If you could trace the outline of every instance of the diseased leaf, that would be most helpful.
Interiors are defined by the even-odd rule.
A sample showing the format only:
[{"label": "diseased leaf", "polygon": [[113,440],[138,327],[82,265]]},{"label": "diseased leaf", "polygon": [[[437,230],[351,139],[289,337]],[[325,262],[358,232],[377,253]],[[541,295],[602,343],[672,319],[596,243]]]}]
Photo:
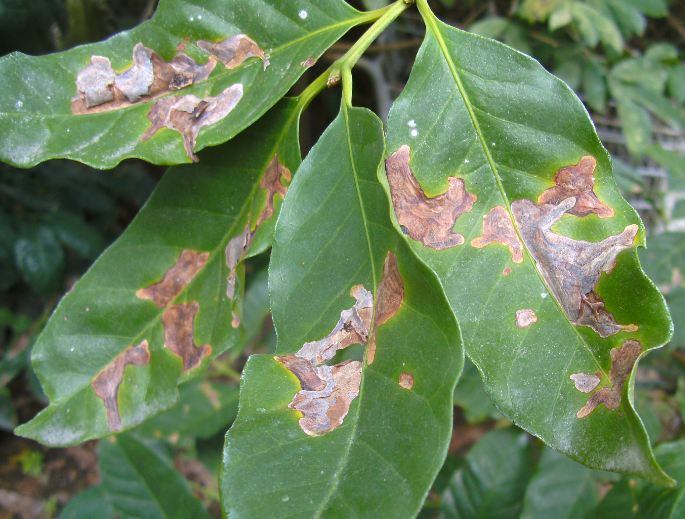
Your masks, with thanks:
[{"label": "diseased leaf", "polygon": [[362,14],[341,0],[301,0],[297,2],[270,0],[207,0],[199,4],[186,0],[162,0],[153,18],[131,31],[121,33],[105,42],[78,47],[65,52],[38,57],[14,53],[0,59],[0,160],[25,168],[51,158],[70,158],[98,168],[111,168],[125,158],[136,157],[158,164],[175,164],[189,162],[197,151],[226,141],[248,126],[274,105],[307,69],[301,63],[317,59],[328,47],[353,26],[377,18],[377,14]]},{"label": "diseased leaf", "polygon": [[442,497],[441,510],[443,519],[473,519],[477,518],[500,519],[515,519],[519,517],[527,484],[533,473],[531,448],[526,434],[513,428],[492,431],[485,435],[468,453],[463,466],[456,472]]},{"label": "diseased leaf", "polygon": [[99,452],[99,465],[102,481],[101,488],[119,519],[166,519],[177,518],[210,519],[211,517],[203,507],[200,501],[194,497],[188,484],[178,472],[170,461],[157,450],[130,435],[123,435],[101,442]]},{"label": "diseased leaf", "polygon": [[368,110],[344,106],[296,173],[278,222],[270,270],[270,288],[273,317],[278,335],[277,355],[252,355],[243,371],[238,418],[227,435],[221,484],[223,510],[228,517],[345,517],[349,516],[410,517],[417,513],[445,457],[452,426],[452,393],[463,362],[458,329],[435,277],[417,260],[392,227],[388,205],[377,177],[383,158],[384,144],[380,120]]},{"label": "diseased leaf", "polygon": [[[647,435],[632,405],[632,375],[638,355],[667,342],[671,323],[662,297],[640,269],[635,246],[644,244],[644,229],[634,210],[621,198],[611,174],[610,159],[600,143],[583,106],[570,90],[533,60],[501,44],[442,24],[430,13],[424,0],[418,4],[429,28],[407,86],[390,113],[388,128],[387,190],[393,202],[402,186],[392,181],[398,167],[413,177],[425,194],[436,201],[457,181],[475,201],[471,209],[460,213],[446,231],[464,237],[463,243],[441,248],[422,243],[405,231],[405,238],[417,255],[437,274],[463,330],[466,352],[481,372],[486,387],[501,412],[557,450],[593,467],[633,473],[667,485],[671,481],[654,461]],[[454,204],[437,205],[433,221],[426,221],[424,233],[430,234],[445,214],[453,214]],[[600,381],[589,394],[577,389],[572,375],[596,376]],[[398,229],[407,229],[400,216],[407,209],[394,207]],[[585,408],[589,398],[595,405]]]},{"label": "diseased leaf", "polygon": [[[270,243],[276,212],[286,185],[276,189],[274,185],[284,179],[268,176],[275,162],[285,169],[295,170],[300,161],[296,130],[300,107],[294,100],[284,100],[259,122],[229,144],[203,154],[203,164],[169,169],[143,209],[118,241],[107,250],[61,302],[33,349],[32,362],[51,404],[29,423],[18,427],[17,433],[50,445],[67,445],[127,429],[176,403],[178,381],[192,376],[206,364],[208,356],[216,356],[238,343],[243,332],[239,330],[244,286],[242,260],[255,252],[250,244],[261,250]],[[237,252],[228,245],[240,236],[241,246]]]}]

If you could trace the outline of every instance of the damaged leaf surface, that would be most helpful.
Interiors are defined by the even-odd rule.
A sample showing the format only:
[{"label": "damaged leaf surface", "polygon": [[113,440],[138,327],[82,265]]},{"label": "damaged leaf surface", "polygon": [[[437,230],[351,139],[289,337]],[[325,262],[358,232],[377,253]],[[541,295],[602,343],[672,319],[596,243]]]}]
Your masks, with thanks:
[{"label": "damaged leaf surface", "polygon": [[[255,121],[280,99],[306,70],[300,63],[311,58],[316,59],[351,27],[371,20],[368,16],[353,9],[343,0],[300,0],[294,3],[275,0],[208,0],[200,3],[187,0],[162,0],[152,19],[104,42],[82,46],[63,52],[37,58],[14,52],[0,59],[0,160],[24,168],[52,158],[69,158],[100,168],[111,168],[125,158],[136,157],[153,163],[170,165],[190,162],[201,149],[227,141]],[[242,85],[242,96],[237,104],[227,103],[222,107],[203,106],[214,103],[221,104],[229,88]],[[298,16],[300,10],[308,13],[304,20]]]},{"label": "damaged leaf surface", "polygon": [[458,329],[434,276],[416,260],[393,228],[389,216],[389,206],[376,175],[384,152],[381,123],[369,110],[344,107],[294,176],[277,227],[269,280],[274,323],[279,334],[276,355],[252,355],[243,371],[238,418],[227,435],[221,489],[226,516],[313,517],[345,517],[349,516],[404,517],[417,513],[444,458],[451,431],[452,393],[462,362]]},{"label": "damaged leaf surface", "polygon": [[[624,379],[623,390],[612,392],[610,406],[598,404],[584,419],[575,415],[595,393],[611,386],[612,358],[625,341],[639,341],[643,351],[662,345],[669,338],[669,318],[662,297],[641,271],[635,249],[644,243],[644,232],[636,213],[621,197],[612,178],[610,159],[598,140],[582,104],[564,84],[542,69],[537,62],[499,43],[446,26],[428,12],[425,1],[417,2],[429,28],[405,91],[394,104],[389,117],[387,158],[408,146],[410,151],[409,167],[425,192],[443,193],[450,177],[463,180],[465,190],[475,196],[473,207],[455,220],[448,232],[464,236],[465,245],[439,250],[428,248],[409,234],[403,238],[438,276],[463,330],[466,351],[483,375],[485,386],[500,410],[520,426],[543,439],[548,445],[593,467],[632,473],[666,484],[670,481],[654,460],[645,431],[630,401],[629,378]],[[390,167],[384,172],[388,199],[394,201]],[[395,206],[393,217],[398,231],[402,231],[402,207]],[[592,390],[593,380],[571,380],[573,374],[587,374],[601,380]],[[590,394],[575,389],[579,382]]]},{"label": "damaged leaf surface", "polygon": [[[294,170],[300,162],[296,128],[299,113],[294,100],[284,100],[260,122],[226,145],[202,154],[202,162],[190,171],[185,167],[169,169],[147,203],[118,241],[108,249],[64,298],[33,349],[32,363],[51,404],[30,422],[19,427],[18,433],[50,445],[68,445],[130,428],[156,413],[172,406],[177,398],[177,382],[193,376],[209,359],[237,345],[244,327],[233,328],[232,315],[241,315],[245,276],[239,261],[268,247],[282,196],[265,187],[277,155],[282,168]],[[236,268],[232,297],[227,297],[229,270],[224,253],[228,243],[248,226],[253,234],[251,248],[242,252]]]}]

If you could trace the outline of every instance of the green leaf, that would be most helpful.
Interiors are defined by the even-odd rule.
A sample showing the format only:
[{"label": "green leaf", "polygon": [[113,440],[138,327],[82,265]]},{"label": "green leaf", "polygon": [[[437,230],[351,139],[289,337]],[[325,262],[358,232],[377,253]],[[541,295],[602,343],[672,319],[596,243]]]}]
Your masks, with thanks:
[{"label": "green leaf", "polygon": [[99,465],[102,482],[102,488],[119,519],[164,519],[179,518],[210,519],[211,517],[191,492],[189,485],[175,469],[172,463],[159,452],[130,435],[122,435],[100,443],[99,456]]},{"label": "green leaf", "polygon": [[531,449],[526,434],[511,428],[492,431],[486,434],[468,453],[463,467],[456,472],[442,497],[441,508],[443,519],[466,519],[475,518],[502,519],[514,519],[519,517],[527,484],[533,474]]},{"label": "green leaf", "polygon": [[628,39],[632,36],[641,36],[645,31],[647,20],[640,10],[630,5],[623,0],[605,0],[608,8],[611,12],[625,39]]},{"label": "green leaf", "polygon": [[[158,164],[189,163],[192,152],[227,141],[256,120],[281,98],[316,58],[353,26],[378,18],[378,13],[361,14],[342,0],[300,0],[294,3],[271,0],[207,0],[199,4],[186,0],[162,0],[153,18],[132,31],[124,32],[104,42],[75,48],[65,52],[35,58],[14,52],[0,59],[0,160],[25,168],[51,158],[70,158],[98,168],[111,168],[125,158],[136,157]],[[191,122],[167,124],[182,126],[192,133],[201,130],[194,145],[194,135],[189,135],[185,146],[180,132],[165,128],[153,133],[155,127],[149,118],[157,116],[164,127],[164,108],[170,109],[169,101],[160,102],[160,94],[170,100],[166,79],[159,96],[145,96],[134,102],[100,104],[84,110],[89,113],[73,113],[72,100],[77,95],[76,76],[89,65],[91,56],[102,56],[110,60],[115,72],[121,74],[130,67],[134,48],[139,42],[169,62],[182,49],[197,63],[208,63],[208,53],[197,42],[227,41],[239,35],[246,35],[259,48],[251,47],[249,57],[243,62],[243,54],[227,48],[229,68],[219,61],[209,77],[182,70],[171,81],[173,96],[197,95],[183,100],[189,105],[174,113],[188,113],[204,99],[210,102],[205,111]],[[122,87],[132,100],[138,93],[155,92],[156,86],[147,88],[149,58],[141,58],[138,88]],[[90,105],[105,98],[114,73],[104,70],[99,84],[93,81],[90,88],[104,92],[100,95],[89,95]],[[225,109],[213,105],[210,96],[217,101],[226,101]],[[159,100],[159,113],[150,111]]]},{"label": "green leaf", "polygon": [[78,494],[70,500],[60,514],[58,519],[81,519],[89,517],[96,517],[100,519],[115,519],[117,516],[107,493],[101,484],[90,488]]},{"label": "green leaf", "polygon": [[600,113],[606,113],[607,107],[607,94],[606,73],[599,63],[590,60],[585,63],[583,70],[582,83],[582,89],[585,100],[592,109]]},{"label": "green leaf", "polygon": [[104,238],[90,225],[85,222],[82,218],[66,212],[58,212],[49,216],[49,221],[46,222],[53,230],[60,242],[83,258],[94,259],[102,252],[106,245]]},{"label": "green leaf", "polygon": [[674,64],[678,63],[678,49],[674,45],[667,43],[657,43],[649,46],[644,55],[645,58],[658,62]]},{"label": "green leaf", "polygon": [[652,145],[646,149],[646,154],[669,172],[669,186],[671,190],[681,190],[685,189],[685,154],[675,151],[666,149],[658,145]]},{"label": "green leaf", "polygon": [[667,0],[622,0],[627,4],[632,6],[638,9],[642,12],[651,17],[659,18],[667,16],[669,9]]},{"label": "green leaf", "polygon": [[[242,259],[269,244],[281,195],[286,191],[282,179],[300,163],[297,129],[300,107],[294,100],[284,100],[259,122],[228,144],[203,154],[202,164],[169,169],[140,213],[122,236],[102,255],[62,301],[33,348],[32,363],[50,401],[50,406],[27,424],[17,428],[17,433],[49,445],[73,444],[133,427],[148,417],[173,405],[178,397],[176,388],[179,378],[187,378],[203,367],[207,355],[217,356],[239,342],[242,293],[244,289]],[[231,241],[230,254],[224,252]],[[173,269],[167,281],[164,276]]]},{"label": "green leaf", "polygon": [[673,290],[666,295],[666,299],[674,321],[674,333],[671,342],[678,347],[685,346],[685,287],[680,287]]},{"label": "green leaf", "polygon": [[462,408],[468,424],[476,424],[484,421],[490,418],[500,418],[501,416],[492,402],[484,387],[476,367],[471,361],[466,360],[462,374],[455,389],[454,396],[454,404]]},{"label": "green leaf", "polygon": [[668,286],[675,280],[681,279],[685,272],[685,233],[671,232],[656,234],[651,237],[647,248],[640,251],[640,260],[645,270],[657,285],[662,286]]},{"label": "green leaf", "polygon": [[579,32],[589,47],[594,47],[600,40],[605,47],[612,50],[617,53],[622,53],[624,44],[622,35],[612,19],[599,10],[586,3],[577,2],[573,2],[570,7],[573,17],[577,24]]},{"label": "green leaf", "polygon": [[[296,174],[278,221],[270,270],[270,288],[273,318],[278,335],[277,355],[252,355],[243,371],[238,418],[227,434],[221,483],[223,510],[228,517],[345,517],[349,516],[408,517],[416,514],[444,460],[452,428],[452,393],[463,362],[458,329],[435,277],[416,259],[391,226],[388,204],[377,176],[384,152],[381,121],[367,109],[345,107],[316,144]],[[358,346],[336,353],[350,344],[369,342],[362,359]],[[370,304],[377,310],[372,328]],[[329,338],[335,326],[336,339]],[[288,407],[294,404],[305,413]],[[321,365],[328,359],[333,367]]]},{"label": "green leaf", "polygon": [[544,449],[540,458],[537,469],[526,490],[523,509],[520,519],[582,519],[592,516],[587,514],[598,504],[599,498],[594,472],[579,464],[549,449]]},{"label": "green leaf", "polygon": [[58,289],[61,283],[65,264],[64,252],[54,233],[48,226],[28,224],[21,228],[14,246],[15,261],[22,278],[35,290],[40,293],[48,293]]},{"label": "green leaf", "polygon": [[630,153],[635,156],[641,156],[648,147],[652,144],[653,140],[652,136],[653,130],[651,118],[647,110],[629,98],[617,98],[617,111],[627,148]]},{"label": "green leaf", "polygon": [[685,104],[685,64],[680,64],[670,68],[667,84],[669,93],[671,97],[681,104]]},{"label": "green leaf", "polygon": [[[669,338],[670,320],[662,297],[639,267],[635,245],[644,245],[644,230],[636,213],[621,196],[612,177],[609,156],[602,147],[584,107],[572,91],[533,60],[505,46],[442,24],[430,12],[424,0],[418,3],[429,28],[408,83],[389,114],[387,173],[404,175],[404,182],[394,181],[395,219],[415,253],[438,275],[462,329],[467,353],[481,373],[487,390],[500,411],[553,448],[592,467],[635,473],[662,483],[672,482],[655,463],[645,431],[632,405],[632,375],[637,354],[665,344]],[[555,172],[565,167],[563,178],[592,180],[594,166],[594,193],[579,187],[574,197],[555,184]],[[590,379],[599,372],[598,397],[577,390],[572,376]],[[558,258],[559,246],[576,259]],[[544,224],[536,211],[549,212],[550,220]],[[597,403],[612,394],[611,408]],[[590,258],[601,257],[600,266],[589,267]],[[623,244],[606,256],[607,247],[619,242]],[[584,310],[592,304],[598,312]],[[560,219],[551,229],[552,218]]]},{"label": "green leaf", "polygon": [[203,439],[210,438],[221,431],[225,431],[237,414],[238,388],[224,383],[201,380],[193,380],[179,387],[179,401],[170,409],[150,419],[136,430],[148,437],[168,437],[178,435]]}]

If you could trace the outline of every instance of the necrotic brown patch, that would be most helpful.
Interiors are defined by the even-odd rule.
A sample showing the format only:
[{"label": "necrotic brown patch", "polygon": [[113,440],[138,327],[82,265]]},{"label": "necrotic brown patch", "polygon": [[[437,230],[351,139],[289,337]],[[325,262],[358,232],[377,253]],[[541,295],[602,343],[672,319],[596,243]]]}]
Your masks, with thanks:
[{"label": "necrotic brown patch", "polygon": [[190,250],[184,250],[179,257],[175,265],[170,268],[164,275],[161,281],[146,288],[138,290],[136,294],[138,298],[150,300],[154,302],[158,307],[162,308],[168,305],[188,284],[205,265],[209,257],[209,253]]},{"label": "necrotic brown patch", "polygon": [[150,357],[148,342],[145,340],[134,346],[130,346],[115,358],[109,365],[99,372],[92,382],[92,386],[97,396],[103,400],[106,409],[108,425],[112,431],[118,431],[122,429],[122,426],[117,397],[119,388],[122,382],[125,368],[129,365],[144,365],[149,363]]},{"label": "necrotic brown patch", "polygon": [[338,351],[354,344],[365,344],[368,340],[373,307],[372,296],[364,287],[358,285],[353,287],[351,293],[355,300],[354,307],[342,311],[339,320],[331,332],[321,340],[305,343],[295,354],[274,357],[298,378],[302,389],[296,393],[288,407],[299,411],[303,414],[299,421],[300,428],[308,435],[317,436],[325,434],[340,426],[348,412],[351,402],[358,396],[361,379],[362,364],[358,361],[347,361],[330,367],[325,362],[332,359]]},{"label": "necrotic brown patch", "polygon": [[[618,408],[620,404],[624,385],[630,374],[635,363],[641,352],[641,346],[639,342],[634,340],[627,340],[621,347],[612,349],[610,353],[612,362],[610,374],[611,386],[603,388],[593,394],[589,399],[586,405],[577,412],[577,418],[584,418],[594,411],[600,404],[604,404],[607,409],[614,410]],[[586,377],[591,377],[591,375],[577,374]],[[578,383],[574,380],[578,388]]]},{"label": "necrotic brown patch", "polygon": [[410,147],[404,144],[386,160],[386,172],[390,188],[392,201],[397,219],[404,232],[412,238],[433,249],[444,250],[464,243],[463,235],[451,231],[458,217],[471,210],[476,200],[476,196],[466,191],[464,181],[455,177],[448,177],[449,186],[446,193],[432,198],[428,198],[417,181],[410,167]]},{"label": "necrotic brown patch", "polygon": [[201,40],[197,42],[197,45],[217,59],[228,69],[232,69],[236,68],[249,58],[256,57],[260,59],[263,63],[264,69],[268,68],[269,60],[265,53],[257,44],[254,40],[243,34],[239,34],[218,42],[212,42]]},{"label": "necrotic brown patch", "polygon": [[523,247],[516,233],[510,217],[505,208],[501,206],[497,206],[492,209],[484,216],[483,227],[483,235],[472,240],[471,245],[476,248],[482,248],[493,243],[498,243],[507,246],[512,256],[512,260],[516,263],[521,263],[523,260]]},{"label": "necrotic brown patch", "polygon": [[199,309],[199,305],[196,301],[188,304],[183,304],[173,305],[165,311],[162,318],[164,326],[164,334],[165,346],[181,358],[183,362],[183,370],[187,371],[200,365],[203,358],[211,354],[212,349],[210,345],[204,345],[196,348],[194,337],[194,319]]},{"label": "necrotic brown patch", "polygon": [[516,323],[519,328],[525,328],[533,324],[538,321],[536,314],[532,309],[521,309],[516,311]]},{"label": "necrotic brown patch", "polygon": [[201,99],[194,95],[176,96],[170,96],[159,99],[153,106],[147,115],[152,125],[140,139],[146,141],[164,127],[178,132],[182,135],[186,153],[194,162],[198,160],[194,150],[197,137],[201,129],[216,124],[228,116],[241,100],[243,93],[243,85],[239,83],[227,88],[221,93],[216,96]]},{"label": "necrotic brown patch", "polygon": [[118,75],[114,71],[108,57],[93,55],[90,64],[80,71],[76,78],[77,95],[72,100],[72,113],[79,114],[105,112],[127,107],[143,100],[149,100],[207,79],[216,65],[216,60],[212,58],[205,64],[198,64],[185,54],[177,54],[170,62],[166,62],[153,51],[139,43],[133,48],[132,66]]},{"label": "necrotic brown patch", "polygon": [[512,210],[524,241],[535,261],[538,270],[544,278],[555,297],[573,323],[591,327],[602,337],[613,335],[621,331],[632,331],[636,329],[633,324],[626,326],[618,324],[610,313],[605,309],[604,302],[594,290],[602,272],[609,272],[614,267],[617,255],[622,251],[631,247],[638,230],[638,225],[628,225],[621,234],[609,237],[599,242],[591,242],[576,240],[554,233],[550,228],[566,212],[575,207],[575,198],[568,198],[557,204],[545,204],[537,205],[528,200],[519,200],[512,203]]},{"label": "necrotic brown patch", "polygon": [[399,385],[403,388],[409,390],[413,388],[414,383],[414,379],[413,375],[409,373],[404,372],[400,374],[399,381]]},{"label": "necrotic brown patch", "polygon": [[594,192],[594,172],[597,164],[595,158],[591,156],[583,156],[577,164],[566,166],[559,169],[555,176],[555,186],[542,193],[538,200],[539,204],[550,204],[557,205],[570,197],[576,198],[574,207],[568,210],[569,213],[578,216],[584,216],[594,213],[603,218],[614,216],[614,211],[600,201]]},{"label": "necrotic brown patch", "polygon": [[376,348],[376,329],[394,316],[402,304],[404,297],[404,284],[398,267],[396,255],[391,251],[388,251],[384,264],[383,275],[377,290],[377,301],[374,319],[374,330],[367,349],[367,364],[372,364],[375,358]]}]

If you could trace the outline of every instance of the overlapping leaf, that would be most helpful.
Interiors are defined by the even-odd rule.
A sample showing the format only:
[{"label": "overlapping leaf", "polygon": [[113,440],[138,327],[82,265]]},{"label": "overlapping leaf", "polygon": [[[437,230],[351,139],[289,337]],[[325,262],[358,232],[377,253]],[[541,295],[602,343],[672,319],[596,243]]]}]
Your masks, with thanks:
[{"label": "overlapping leaf", "polygon": [[486,386],[501,411],[556,449],[591,466],[634,473],[662,483],[670,481],[654,461],[647,435],[632,405],[632,374],[638,355],[669,340],[670,321],[662,297],[640,269],[634,246],[644,244],[644,230],[634,210],[621,198],[611,174],[611,165],[581,104],[574,94],[533,60],[501,44],[445,26],[430,13],[424,0],[418,1],[429,29],[406,89],[393,108],[389,121],[387,178],[397,224],[416,253],[437,273],[463,329],[466,351],[481,372]]},{"label": "overlapping leaf", "polygon": [[[243,371],[238,418],[227,435],[221,486],[224,513],[230,517],[412,517],[418,510],[444,458],[451,430],[452,392],[463,362],[458,329],[435,277],[417,261],[390,224],[389,208],[376,174],[384,152],[381,123],[369,110],[345,107],[318,142],[296,174],[278,222],[270,272],[272,310],[279,341],[276,355],[252,355]],[[346,348],[355,344],[365,345],[363,361]]]},{"label": "overlapping leaf", "polygon": [[51,404],[33,420],[17,429],[17,433],[50,445],[66,445],[128,429],[153,414],[171,406],[177,399],[177,381],[195,374],[206,362],[206,358],[223,352],[239,341],[243,284],[242,259],[269,246],[276,213],[291,174],[300,162],[296,128],[301,106],[292,100],[285,100],[236,140],[202,155],[202,163],[194,167],[181,166],[168,171],[141,212],[119,240],[107,250],[62,301],[33,349],[33,365]]},{"label": "overlapping leaf", "polygon": [[248,126],[275,104],[323,51],[354,25],[371,20],[378,15],[361,14],[342,0],[303,0],[296,2],[269,0],[208,0],[199,3],[187,0],[163,0],[153,18],[132,31],[121,33],[107,41],[41,57],[32,57],[15,53],[0,59],[0,160],[26,167],[51,158],[70,158],[101,168],[108,168],[129,157],[137,157],[159,164],[176,164],[190,162],[193,151],[224,142]]}]

